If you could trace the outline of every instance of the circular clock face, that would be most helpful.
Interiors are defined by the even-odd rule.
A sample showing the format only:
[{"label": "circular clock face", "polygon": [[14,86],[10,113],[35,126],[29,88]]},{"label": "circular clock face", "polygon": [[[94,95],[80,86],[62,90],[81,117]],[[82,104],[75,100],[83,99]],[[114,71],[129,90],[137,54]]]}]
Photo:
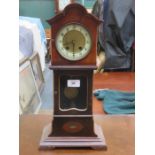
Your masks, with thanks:
[{"label": "circular clock face", "polygon": [[69,60],[73,61],[80,60],[86,56],[89,52],[91,47],[92,41],[91,43],[91,38],[89,33],[83,26],[76,24],[69,24],[71,25],[64,26],[58,33],[56,39],[56,47],[60,55],[66,59]]}]

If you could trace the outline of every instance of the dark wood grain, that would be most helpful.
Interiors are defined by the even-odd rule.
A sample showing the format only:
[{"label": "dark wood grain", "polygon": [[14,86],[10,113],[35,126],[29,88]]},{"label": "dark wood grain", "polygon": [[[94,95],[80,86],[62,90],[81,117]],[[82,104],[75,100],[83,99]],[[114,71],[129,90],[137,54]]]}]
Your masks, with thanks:
[{"label": "dark wood grain", "polygon": [[50,64],[49,69],[56,70],[63,70],[61,69],[68,70],[94,70],[98,67],[95,65],[83,65],[85,66],[81,65],[78,65],[74,66],[76,65],[72,66],[71,65],[69,66],[70,65],[60,66],[51,65]]}]

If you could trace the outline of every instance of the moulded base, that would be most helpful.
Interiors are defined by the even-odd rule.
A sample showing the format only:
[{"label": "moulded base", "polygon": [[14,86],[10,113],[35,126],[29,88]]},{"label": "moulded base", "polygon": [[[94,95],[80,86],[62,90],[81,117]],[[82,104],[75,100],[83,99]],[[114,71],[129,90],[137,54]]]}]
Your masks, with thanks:
[{"label": "moulded base", "polygon": [[51,137],[47,136],[51,133],[51,124],[48,124],[48,125],[44,127],[42,135],[40,142],[40,149],[53,149],[57,147],[66,147],[71,148],[76,147],[83,148],[90,147],[94,149],[107,149],[107,147],[104,136],[102,130],[102,128],[98,125],[96,123],[94,127],[97,137]]}]

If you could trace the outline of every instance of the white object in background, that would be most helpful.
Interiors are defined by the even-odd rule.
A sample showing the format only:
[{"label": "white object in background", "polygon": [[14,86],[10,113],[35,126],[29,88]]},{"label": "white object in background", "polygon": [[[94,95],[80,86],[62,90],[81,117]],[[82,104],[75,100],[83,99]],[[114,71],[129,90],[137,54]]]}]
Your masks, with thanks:
[{"label": "white object in background", "polygon": [[32,31],[33,35],[33,40],[34,44],[33,46],[33,50],[38,52],[40,59],[42,70],[43,72],[45,69],[45,56],[46,52],[44,47],[42,45],[41,40],[40,31],[37,25],[33,23],[31,23],[25,20],[19,20],[19,24],[20,26],[24,26],[26,28],[30,29]]},{"label": "white object in background", "polygon": [[25,57],[19,49],[19,62],[21,60]]},{"label": "white object in background", "polygon": [[38,113],[42,103],[41,100],[37,85],[33,74],[32,68],[30,62],[31,61],[27,61],[20,65],[19,72],[19,101],[20,107],[19,112],[20,114],[24,114],[24,112],[28,113],[32,113],[36,114]]},{"label": "white object in background", "polygon": [[70,3],[70,0],[59,0],[59,10],[63,11],[62,10]]}]

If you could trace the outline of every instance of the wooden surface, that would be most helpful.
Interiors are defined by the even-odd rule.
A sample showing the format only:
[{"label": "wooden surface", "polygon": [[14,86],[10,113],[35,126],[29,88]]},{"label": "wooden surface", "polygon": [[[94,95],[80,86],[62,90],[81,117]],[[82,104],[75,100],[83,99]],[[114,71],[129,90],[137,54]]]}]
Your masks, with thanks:
[{"label": "wooden surface", "polygon": [[108,150],[106,151],[102,150],[82,149],[78,148],[80,149],[75,148],[69,149],[58,148],[54,150],[40,150],[38,149],[39,143],[44,126],[51,122],[52,118],[52,116],[48,115],[23,115],[25,116],[20,116],[20,147],[19,154],[22,155],[134,155],[134,115],[119,116],[101,115],[95,116],[95,122],[102,127],[108,148]]},{"label": "wooden surface", "polygon": [[51,38],[51,29],[45,29],[46,38],[49,39]]},{"label": "wooden surface", "polygon": [[[133,72],[106,72],[102,73],[94,74],[93,83],[93,90],[98,89],[105,89],[107,88],[116,90],[125,91],[133,91],[134,93],[135,87],[135,73]],[[97,100],[93,95],[93,113],[96,114],[105,114],[103,108],[102,102]]]}]

